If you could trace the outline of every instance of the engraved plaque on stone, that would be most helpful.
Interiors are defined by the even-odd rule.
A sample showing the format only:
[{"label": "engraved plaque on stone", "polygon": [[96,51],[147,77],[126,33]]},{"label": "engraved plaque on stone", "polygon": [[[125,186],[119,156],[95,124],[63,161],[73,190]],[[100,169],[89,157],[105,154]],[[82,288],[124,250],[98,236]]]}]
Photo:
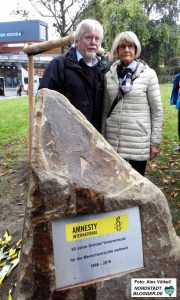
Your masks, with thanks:
[{"label": "engraved plaque on stone", "polygon": [[56,281],[56,288],[62,288],[97,279],[108,276],[141,268],[143,267],[143,254],[141,226],[139,211],[139,207],[133,207],[131,208],[115,211],[77,217],[53,221],[52,226]]}]

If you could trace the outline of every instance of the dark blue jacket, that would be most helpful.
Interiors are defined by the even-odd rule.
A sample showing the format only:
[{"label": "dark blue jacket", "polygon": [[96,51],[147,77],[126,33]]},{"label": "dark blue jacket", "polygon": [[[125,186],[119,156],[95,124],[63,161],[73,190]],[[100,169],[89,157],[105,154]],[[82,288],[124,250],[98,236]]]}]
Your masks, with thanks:
[{"label": "dark blue jacket", "polygon": [[180,79],[180,73],[179,73],[175,76],[175,80],[174,80],[172,92],[170,100],[170,104],[172,105],[176,105],[176,108],[179,109],[180,109],[180,89],[179,85]]},{"label": "dark blue jacket", "polygon": [[103,101],[104,79],[105,67],[99,59],[97,64],[93,67],[83,66],[80,62],[78,63],[76,55],[76,48],[71,48],[68,53],[55,57],[50,63],[46,69],[40,83],[39,89],[44,88],[55,90],[61,93],[67,97],[71,103],[73,105],[84,114],[84,115],[99,132],[101,132],[101,125],[102,115]]}]

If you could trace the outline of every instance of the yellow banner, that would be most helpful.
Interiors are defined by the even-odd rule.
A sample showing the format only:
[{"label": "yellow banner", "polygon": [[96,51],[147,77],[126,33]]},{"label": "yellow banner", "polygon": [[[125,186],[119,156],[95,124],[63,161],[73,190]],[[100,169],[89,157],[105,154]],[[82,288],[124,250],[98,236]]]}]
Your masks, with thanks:
[{"label": "yellow banner", "polygon": [[82,222],[73,223],[65,225],[66,235],[66,240],[67,242],[84,239],[85,238],[91,238],[97,236],[106,235],[112,233],[114,233],[120,231],[128,230],[128,214],[123,214],[119,215],[107,217],[106,217],[99,219],[95,219]]}]

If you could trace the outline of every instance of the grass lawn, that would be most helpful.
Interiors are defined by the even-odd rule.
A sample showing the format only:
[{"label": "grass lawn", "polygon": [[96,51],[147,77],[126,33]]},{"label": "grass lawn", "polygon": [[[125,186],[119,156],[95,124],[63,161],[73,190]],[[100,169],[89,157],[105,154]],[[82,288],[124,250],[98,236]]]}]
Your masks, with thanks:
[{"label": "grass lawn", "polygon": [[[172,149],[178,145],[177,122],[177,111],[175,106],[170,106],[169,101],[171,93],[172,84],[161,84],[161,93],[164,111],[163,130],[163,138],[160,153],[157,158],[149,162],[148,168],[148,172],[154,179],[154,181],[166,195],[172,213],[173,221],[177,234],[180,235],[180,214],[179,210],[180,206],[180,153],[173,153]],[[7,99],[0,100],[0,149],[1,153],[0,162],[8,168],[10,168],[20,160],[25,151],[27,152],[28,117],[28,100],[27,96],[22,96],[21,98]]]},{"label": "grass lawn", "polygon": [[0,129],[1,127],[0,136],[0,146],[6,145],[9,142],[16,141],[21,138],[27,136],[27,129],[28,107],[28,101],[27,96],[17,98],[13,99],[6,99],[0,100]]},{"label": "grass lawn", "polygon": [[19,98],[9,99],[0,99],[0,154],[0,159],[6,158],[6,162],[2,163],[6,164],[8,168],[17,163],[17,162],[21,157],[24,152],[27,148],[28,121],[28,100],[27,96],[17,97]]},{"label": "grass lawn", "polygon": [[177,114],[177,110],[175,106],[169,104],[170,96],[171,96],[172,84],[161,84],[161,95],[163,103],[163,109],[164,113],[163,122],[163,137],[161,146],[161,150],[157,158],[150,162],[149,161],[148,171],[156,180],[157,184],[162,191],[165,192],[166,197],[167,197],[172,214],[174,226],[178,235],[180,235],[180,153],[172,152],[172,149],[178,146],[178,136],[177,127],[178,121]]}]

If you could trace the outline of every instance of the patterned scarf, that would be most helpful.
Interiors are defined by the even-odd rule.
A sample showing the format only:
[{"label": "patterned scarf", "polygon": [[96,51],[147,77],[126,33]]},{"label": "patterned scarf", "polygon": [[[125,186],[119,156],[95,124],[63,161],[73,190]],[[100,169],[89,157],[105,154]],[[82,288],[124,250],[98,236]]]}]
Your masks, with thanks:
[{"label": "patterned scarf", "polygon": [[117,73],[119,81],[120,88],[123,93],[126,93],[132,90],[133,86],[133,82],[132,77],[136,70],[139,64],[137,60],[134,60],[133,62],[126,67],[121,64],[117,66]]}]

